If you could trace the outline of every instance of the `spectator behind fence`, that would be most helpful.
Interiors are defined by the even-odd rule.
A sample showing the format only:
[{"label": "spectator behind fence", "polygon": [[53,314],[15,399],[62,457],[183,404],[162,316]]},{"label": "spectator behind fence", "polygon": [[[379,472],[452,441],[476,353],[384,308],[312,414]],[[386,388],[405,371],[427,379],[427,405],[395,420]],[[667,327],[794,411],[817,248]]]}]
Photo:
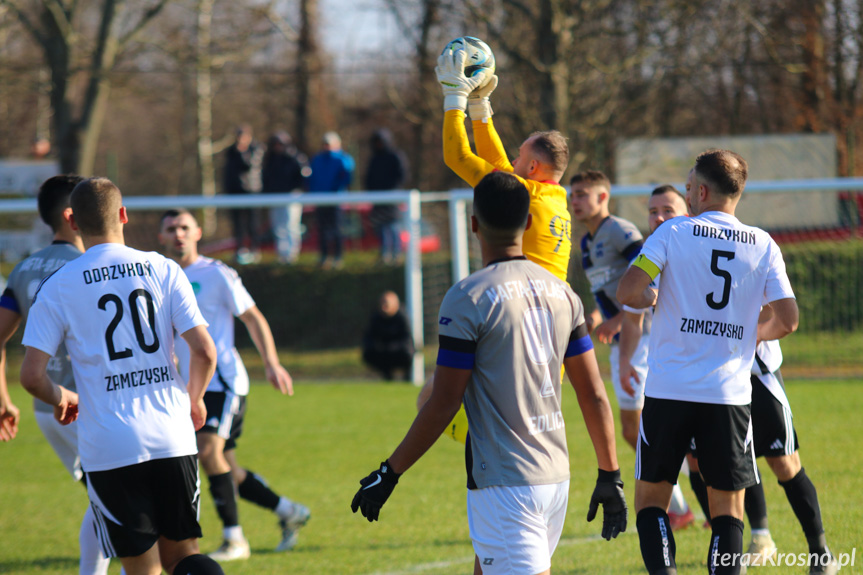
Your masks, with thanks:
[{"label": "spectator behind fence", "polygon": [[[250,125],[242,124],[236,129],[236,142],[226,150],[224,172],[224,192],[228,194],[248,194],[261,192],[261,167],[264,150],[253,138],[253,131]],[[235,209],[230,210],[235,241],[235,258],[237,263],[243,265],[257,261],[259,257],[259,221],[257,209]],[[248,237],[248,248],[245,246]]]},{"label": "spectator behind fence", "polygon": [[[372,191],[395,190],[403,186],[407,177],[406,163],[402,153],[393,146],[391,133],[386,129],[378,129],[371,137],[372,156],[368,165],[365,181],[365,190]],[[380,260],[386,264],[397,262],[401,250],[398,228],[400,212],[398,204],[375,204],[369,217],[381,242]]]},{"label": "spectator behind fence", "polygon": [[395,370],[404,370],[404,380],[410,381],[411,368],[414,351],[414,344],[408,320],[400,308],[399,298],[394,291],[386,291],[381,295],[378,308],[373,314],[363,337],[363,361],[370,367],[381,373],[384,379],[389,381],[393,379]]},{"label": "spectator behind fence", "polygon": [[[263,159],[262,176],[262,192],[267,193],[280,193],[299,192],[303,186],[304,180],[303,170],[307,170],[307,157],[296,149],[289,134],[283,131],[279,131],[270,136]],[[275,241],[275,246],[280,263],[295,263],[300,253],[302,232],[301,228],[302,204],[294,203],[284,206],[277,206],[270,208],[270,222]]]},{"label": "spectator behind fence", "polygon": [[[322,149],[311,161],[311,173],[307,180],[307,188],[309,192],[342,192],[347,190],[351,183],[355,166],[353,158],[341,149],[341,139],[336,132],[328,132],[323,136]],[[343,240],[341,230],[341,210],[339,206],[321,206],[315,210],[318,228],[320,251],[320,266],[326,270],[332,267],[341,268],[342,262]]]}]

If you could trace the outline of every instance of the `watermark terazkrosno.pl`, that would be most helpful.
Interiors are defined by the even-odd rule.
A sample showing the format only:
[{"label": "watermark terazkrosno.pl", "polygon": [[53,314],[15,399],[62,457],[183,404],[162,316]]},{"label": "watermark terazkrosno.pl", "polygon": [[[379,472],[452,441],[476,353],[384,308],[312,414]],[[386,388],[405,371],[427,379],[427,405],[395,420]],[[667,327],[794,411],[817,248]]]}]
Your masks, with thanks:
[{"label": "watermark terazkrosno.pl", "polygon": [[[713,554],[714,565],[728,566],[733,565],[747,565],[805,567],[826,566],[833,556],[829,553],[820,554],[812,553],[789,553],[777,552],[769,556],[756,553],[732,553],[720,553],[716,550]],[[856,547],[849,553],[839,553],[836,557],[839,567],[854,566],[856,559]]]}]

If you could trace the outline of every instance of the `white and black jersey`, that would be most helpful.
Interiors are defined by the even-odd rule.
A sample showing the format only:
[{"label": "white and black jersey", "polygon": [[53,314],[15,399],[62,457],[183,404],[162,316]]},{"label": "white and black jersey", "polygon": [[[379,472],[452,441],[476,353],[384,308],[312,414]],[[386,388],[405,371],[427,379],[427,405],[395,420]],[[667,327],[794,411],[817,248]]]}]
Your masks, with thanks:
[{"label": "white and black jersey", "polygon": [[755,356],[757,320],[762,303],[794,297],[779,247],[765,231],[744,225],[732,215],[713,211],[689,218],[675,218],[664,223],[646,241],[635,264],[654,278],[662,272],[662,284],[655,309],[649,352],[649,372],[646,384],[646,396],[655,398],[732,405],[747,405],[751,398],[750,372]]},{"label": "white and black jersey", "polygon": [[190,402],[186,387],[173,362],[174,332],[183,333],[206,322],[200,313],[190,284],[178,265],[154,252],[143,252],[115,243],[97,244],[46,279],[36,294],[24,335],[23,344],[53,355],[64,340],[70,356],[79,396],[79,448],[83,467],[87,472],[108,470],[157,459],[197,454],[194,429],[190,416]]},{"label": "white and black jersey", "polygon": [[473,370],[463,400],[469,424],[469,441],[467,445],[468,488],[549,484],[562,482],[570,477],[566,438],[561,406],[561,367],[564,357],[577,355],[593,348],[585,323],[582,302],[566,283],[536,264],[523,258],[494,262],[459,282],[447,292],[440,309],[438,365]]},{"label": "white and black jersey", "polygon": [[[209,323],[208,330],[216,345],[217,353],[217,369],[207,389],[208,392],[227,392],[242,396],[248,395],[249,389],[249,378],[245,367],[235,346],[235,327],[234,317],[240,316],[256,304],[244,286],[236,271],[223,263],[208,257],[200,256],[195,262],[183,269],[191,284],[201,312],[205,319]],[[181,372],[185,375],[188,369],[189,355],[188,347],[184,341],[177,340],[177,355]]]}]

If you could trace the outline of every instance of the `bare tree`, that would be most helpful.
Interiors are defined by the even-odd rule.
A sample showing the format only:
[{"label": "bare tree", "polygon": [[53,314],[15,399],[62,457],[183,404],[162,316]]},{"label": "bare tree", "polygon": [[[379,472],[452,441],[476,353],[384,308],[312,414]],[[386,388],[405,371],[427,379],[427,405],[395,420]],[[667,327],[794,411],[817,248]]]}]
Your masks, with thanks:
[{"label": "bare tree", "polygon": [[[103,0],[95,18],[93,35],[84,29],[90,23],[87,3],[46,0],[29,3],[19,0],[0,0],[0,6],[6,7],[17,19],[22,27],[42,49],[45,62],[50,70],[51,82],[50,102],[53,113],[53,125],[62,171],[92,174],[98,140],[110,94],[112,71],[119,57],[159,13],[170,0],[152,0],[143,8],[138,6],[127,8],[126,0]],[[76,111],[73,80],[78,73],[83,76],[84,92]],[[92,36],[95,40],[90,46],[86,41]]]}]

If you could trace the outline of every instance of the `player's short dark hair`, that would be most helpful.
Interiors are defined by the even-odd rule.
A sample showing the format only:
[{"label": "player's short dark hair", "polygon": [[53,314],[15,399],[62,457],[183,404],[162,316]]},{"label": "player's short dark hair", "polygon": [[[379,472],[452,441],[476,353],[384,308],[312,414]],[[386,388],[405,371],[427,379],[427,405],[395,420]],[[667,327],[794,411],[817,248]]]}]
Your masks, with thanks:
[{"label": "player's short dark hair", "polygon": [[65,174],[51,177],[42,183],[38,192],[37,201],[40,218],[56,233],[60,228],[63,221],[63,211],[70,206],[70,196],[75,186],[85,178],[72,174]]},{"label": "player's short dark hair", "polygon": [[75,221],[82,235],[95,236],[103,235],[112,230],[118,221],[118,213],[122,205],[122,195],[118,187],[107,178],[99,177],[94,177],[82,181],[76,185],[72,192],[70,201]]},{"label": "player's short dark hair", "polygon": [[598,170],[586,170],[574,174],[570,179],[570,186],[583,183],[589,186],[600,186],[606,188],[610,193],[611,183],[608,177],[602,172]]},{"label": "player's short dark hair", "polygon": [[532,148],[542,161],[552,167],[553,171],[562,175],[565,172],[569,162],[569,151],[567,142],[562,133],[556,130],[550,130],[546,131],[538,131],[531,134],[529,138],[532,142]]},{"label": "player's short dark hair", "polygon": [[530,195],[524,184],[515,176],[506,172],[495,171],[488,174],[480,181],[474,189],[473,209],[474,215],[482,227],[497,232],[516,234],[525,228],[528,217],[530,202]]},{"label": "player's short dark hair", "polygon": [[712,149],[704,152],[697,157],[694,168],[697,176],[711,184],[717,192],[730,197],[737,197],[743,192],[748,175],[748,164],[742,156],[730,150]]},{"label": "player's short dark hair", "polygon": [[681,198],[685,203],[685,195],[672,185],[668,184],[664,184],[657,187],[651,192],[651,196],[661,195],[666,193],[670,193],[675,194]]},{"label": "player's short dark hair", "polygon": [[160,220],[160,228],[162,224],[163,225],[165,220],[169,218],[173,218],[177,217],[181,215],[188,215],[192,217],[197,223],[197,220],[194,216],[188,209],[182,208],[173,208],[167,210],[161,215]]}]

